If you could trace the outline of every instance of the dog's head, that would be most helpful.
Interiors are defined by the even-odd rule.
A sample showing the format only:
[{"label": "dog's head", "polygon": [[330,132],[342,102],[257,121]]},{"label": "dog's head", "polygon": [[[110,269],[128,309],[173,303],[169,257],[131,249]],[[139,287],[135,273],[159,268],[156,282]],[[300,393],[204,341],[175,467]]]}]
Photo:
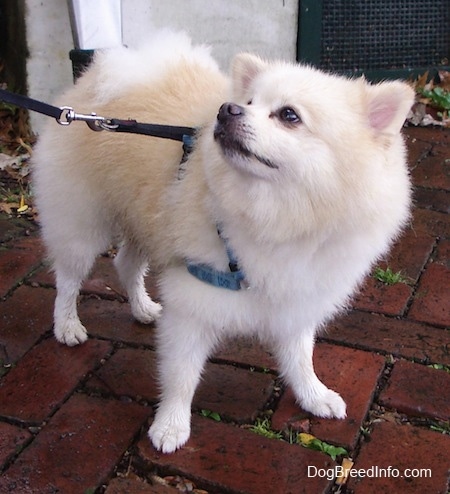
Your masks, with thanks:
[{"label": "dog's head", "polygon": [[348,198],[363,191],[370,195],[376,192],[370,188],[386,170],[385,166],[406,168],[400,130],[414,99],[414,93],[408,85],[398,81],[372,85],[363,79],[349,79],[325,73],[311,67],[281,62],[266,62],[254,55],[241,54],[234,58],[232,69],[232,100],[221,105],[212,135],[223,162],[254,195],[257,200],[254,184],[265,184],[264,198],[269,200],[279,194],[291,198],[290,202],[312,226],[320,214],[325,219],[335,212],[348,213],[349,207]]},{"label": "dog's head", "polygon": [[214,136],[228,162],[245,172],[270,178],[284,172],[293,163],[307,173],[308,161],[304,159],[313,150],[313,162],[324,158],[330,163],[329,155],[344,149],[345,154],[354,144],[351,139],[359,140],[362,135],[371,137],[380,144],[389,145],[389,138],[398,134],[412,104],[413,96],[412,90],[405,83],[393,82],[372,86],[363,79],[351,80],[327,74],[309,67],[280,62],[268,63],[253,55],[241,54],[234,58],[232,67],[233,83],[233,102],[224,103],[218,112]]}]

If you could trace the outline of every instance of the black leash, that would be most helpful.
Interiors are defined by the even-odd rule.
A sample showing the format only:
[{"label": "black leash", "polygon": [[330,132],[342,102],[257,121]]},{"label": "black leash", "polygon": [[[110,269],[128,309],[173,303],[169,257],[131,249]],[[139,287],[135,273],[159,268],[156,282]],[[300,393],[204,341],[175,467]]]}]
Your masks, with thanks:
[{"label": "black leash", "polygon": [[0,89],[0,100],[17,106],[43,114],[50,116],[58,120],[61,116],[62,112],[62,109],[30,98],[26,96],[13,93],[3,89]]},{"label": "black leash", "polygon": [[192,147],[196,129],[191,127],[164,125],[156,124],[140,123],[135,120],[123,120],[111,118],[106,118],[92,113],[88,115],[76,113],[72,107],[58,107],[30,98],[26,96],[13,93],[0,88],[0,101],[2,101],[55,118],[59,125],[68,125],[75,121],[85,121],[91,130],[98,131],[106,130],[116,132],[132,133],[162,138],[183,142],[185,149],[185,153],[190,151]]},{"label": "black leash", "polygon": [[174,126],[155,124],[140,123],[134,120],[128,120],[110,119],[107,125],[113,127],[113,131],[120,132],[133,133],[169,139],[185,142],[186,135],[193,137],[196,131],[195,128],[179,126]]}]

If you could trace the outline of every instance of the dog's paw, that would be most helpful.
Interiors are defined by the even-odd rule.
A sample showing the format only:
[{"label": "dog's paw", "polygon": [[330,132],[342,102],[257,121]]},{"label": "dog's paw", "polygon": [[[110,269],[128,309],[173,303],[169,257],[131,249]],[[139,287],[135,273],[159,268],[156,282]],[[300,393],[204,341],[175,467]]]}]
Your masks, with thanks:
[{"label": "dog's paw", "polygon": [[132,313],[134,318],[140,322],[144,324],[149,324],[155,321],[160,317],[162,312],[162,308],[161,304],[154,302],[150,297],[146,297],[146,298],[136,303],[132,303],[131,306]]},{"label": "dog's paw", "polygon": [[55,323],[54,332],[55,337],[57,341],[68,346],[75,346],[84,343],[88,339],[88,335],[87,331],[84,327],[79,320],[70,320],[62,324]]},{"label": "dog's paw", "polygon": [[168,417],[157,413],[156,417],[148,432],[149,437],[154,447],[158,450],[164,453],[172,453],[184,445],[190,437],[190,417],[188,416],[187,420],[179,415],[176,417],[170,416]]},{"label": "dog's paw", "polygon": [[307,411],[318,417],[344,419],[346,416],[346,404],[339,394],[332,390],[325,388],[321,393],[312,396],[308,399],[301,399],[301,406]]}]

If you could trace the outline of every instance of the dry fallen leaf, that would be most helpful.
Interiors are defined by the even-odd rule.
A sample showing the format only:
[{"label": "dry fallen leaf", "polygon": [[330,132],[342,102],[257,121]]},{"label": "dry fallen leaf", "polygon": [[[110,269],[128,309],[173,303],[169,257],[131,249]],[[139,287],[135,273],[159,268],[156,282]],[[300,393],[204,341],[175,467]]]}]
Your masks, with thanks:
[{"label": "dry fallen leaf", "polygon": [[335,481],[336,485],[344,485],[347,481],[349,477],[349,473],[352,468],[354,464],[354,463],[351,458],[343,458],[342,463],[342,469],[339,470],[339,473]]},{"label": "dry fallen leaf", "polygon": [[23,194],[21,194],[21,196],[19,206],[17,210],[17,213],[22,213],[28,210],[28,205],[25,204],[25,199]]},{"label": "dry fallen leaf", "polygon": [[6,214],[11,215],[16,211],[20,204],[16,203],[0,202],[0,211],[6,213]]}]

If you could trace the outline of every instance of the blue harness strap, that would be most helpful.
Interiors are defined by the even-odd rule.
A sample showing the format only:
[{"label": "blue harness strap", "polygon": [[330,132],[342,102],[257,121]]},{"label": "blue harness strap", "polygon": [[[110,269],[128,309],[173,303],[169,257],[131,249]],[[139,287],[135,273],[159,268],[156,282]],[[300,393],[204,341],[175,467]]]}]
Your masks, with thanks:
[{"label": "blue harness strap", "polygon": [[231,248],[225,238],[221,234],[220,229],[218,229],[218,233],[222,240],[224,241],[229,262],[229,271],[219,271],[206,264],[197,264],[186,261],[187,271],[201,281],[216,287],[223,288],[230,290],[237,291],[242,289],[245,278],[243,271],[239,268],[237,260]]},{"label": "blue harness strap", "polygon": [[219,271],[205,264],[194,264],[186,261],[187,271],[201,281],[216,287],[223,288],[235,291],[241,290],[241,283],[245,277],[241,270],[227,272],[223,271]]}]

